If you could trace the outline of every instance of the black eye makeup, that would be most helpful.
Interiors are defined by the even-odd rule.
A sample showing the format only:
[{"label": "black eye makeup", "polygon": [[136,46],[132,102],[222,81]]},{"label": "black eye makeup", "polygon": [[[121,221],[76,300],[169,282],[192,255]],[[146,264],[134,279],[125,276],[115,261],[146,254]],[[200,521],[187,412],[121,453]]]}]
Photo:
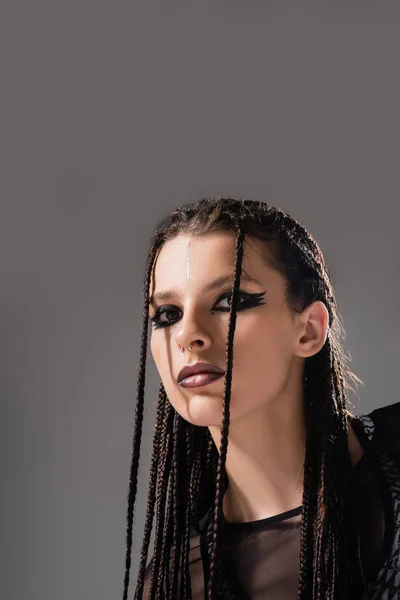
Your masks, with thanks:
[{"label": "black eye makeup", "polygon": [[[154,329],[157,329],[169,326],[178,321],[180,317],[178,316],[182,311],[174,305],[161,305],[156,311],[153,317],[150,318]],[[249,293],[240,289],[236,308],[237,312],[245,309],[254,307],[265,304],[262,300],[266,293],[266,291],[258,293]],[[216,303],[211,310],[211,312],[230,312],[230,301],[232,294],[231,290],[224,293],[218,298]],[[222,304],[227,301],[225,306],[218,306]]]}]

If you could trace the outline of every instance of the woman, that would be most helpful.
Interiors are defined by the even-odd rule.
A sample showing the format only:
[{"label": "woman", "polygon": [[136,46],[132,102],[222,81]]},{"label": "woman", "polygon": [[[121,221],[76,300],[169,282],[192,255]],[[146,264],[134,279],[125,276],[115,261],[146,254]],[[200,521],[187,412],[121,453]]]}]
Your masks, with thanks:
[{"label": "woman", "polygon": [[[128,507],[128,525],[124,600],[128,597],[133,521],[142,428],[148,319],[152,322],[151,351],[161,379],[151,463],[146,521],[135,598],[203,599],[220,598],[270,598],[274,600],[399,598],[400,587],[395,570],[399,568],[398,501],[399,476],[398,440],[399,405],[395,404],[358,419],[348,408],[346,389],[358,381],[349,369],[342,345],[343,331],[326,263],[318,245],[304,227],[283,211],[266,203],[228,198],[210,198],[177,209],[158,226],[151,243],[145,279],[142,341]],[[155,509],[156,513],[154,552],[151,561],[146,564]]]}]

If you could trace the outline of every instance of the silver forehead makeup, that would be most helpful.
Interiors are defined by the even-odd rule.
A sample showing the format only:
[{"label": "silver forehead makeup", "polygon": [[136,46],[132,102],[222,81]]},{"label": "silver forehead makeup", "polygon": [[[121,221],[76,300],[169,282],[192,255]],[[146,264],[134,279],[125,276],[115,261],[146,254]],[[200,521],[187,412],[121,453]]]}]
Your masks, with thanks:
[{"label": "silver forehead makeup", "polygon": [[190,240],[188,237],[187,242],[187,254],[186,267],[187,265],[186,274],[186,280],[189,281],[190,279]]}]

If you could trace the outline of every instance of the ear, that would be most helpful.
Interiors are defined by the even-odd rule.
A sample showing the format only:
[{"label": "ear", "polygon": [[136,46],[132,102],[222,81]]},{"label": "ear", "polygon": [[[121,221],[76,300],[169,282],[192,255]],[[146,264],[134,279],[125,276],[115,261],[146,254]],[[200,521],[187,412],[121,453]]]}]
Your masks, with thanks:
[{"label": "ear", "polygon": [[296,327],[295,348],[294,352],[297,356],[305,358],[312,356],[318,353],[324,345],[327,337],[329,322],[329,314],[325,304],[320,301],[315,301],[304,309],[301,314],[297,315],[296,320]]}]

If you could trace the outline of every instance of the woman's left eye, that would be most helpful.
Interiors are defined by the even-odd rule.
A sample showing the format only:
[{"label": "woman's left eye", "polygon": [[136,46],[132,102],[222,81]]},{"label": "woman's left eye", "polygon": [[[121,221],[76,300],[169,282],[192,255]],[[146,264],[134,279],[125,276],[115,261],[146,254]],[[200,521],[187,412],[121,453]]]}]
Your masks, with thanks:
[{"label": "woman's left eye", "polygon": [[[261,301],[262,297],[266,294],[264,292],[252,294],[239,290],[239,294],[237,304],[237,309],[247,308],[263,304]],[[232,292],[227,292],[219,298],[217,303],[213,309],[217,308],[222,302],[227,301],[227,306],[220,307],[220,310],[230,311],[230,304],[232,296]]]},{"label": "woman's left eye", "polygon": [[[219,298],[217,303],[214,305],[214,309],[216,308],[220,308],[228,310],[230,310],[230,309],[232,294],[231,292],[226,292],[223,296]],[[238,302],[237,306],[239,306],[244,302],[245,302],[247,298],[246,298],[244,293],[240,291],[238,298]],[[221,303],[223,303],[226,302],[226,305],[221,307]]]}]

